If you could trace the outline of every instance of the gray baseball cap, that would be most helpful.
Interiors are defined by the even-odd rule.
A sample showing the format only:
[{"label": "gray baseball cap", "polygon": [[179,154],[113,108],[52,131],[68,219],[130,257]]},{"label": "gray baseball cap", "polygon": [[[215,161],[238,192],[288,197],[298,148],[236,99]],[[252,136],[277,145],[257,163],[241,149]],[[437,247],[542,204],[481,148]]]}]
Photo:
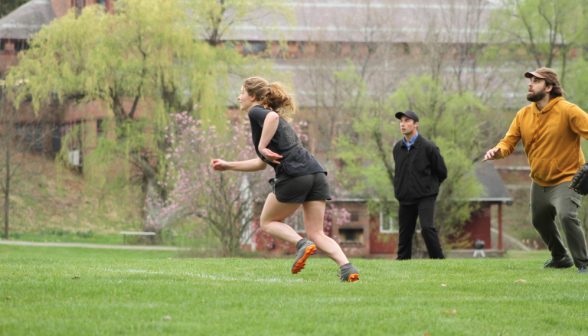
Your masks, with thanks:
[{"label": "gray baseball cap", "polygon": [[404,112],[398,112],[394,115],[397,119],[401,119],[402,116],[405,116],[409,118],[414,120],[414,122],[418,122],[419,120],[419,119],[418,115],[414,112],[410,110],[408,110]]}]

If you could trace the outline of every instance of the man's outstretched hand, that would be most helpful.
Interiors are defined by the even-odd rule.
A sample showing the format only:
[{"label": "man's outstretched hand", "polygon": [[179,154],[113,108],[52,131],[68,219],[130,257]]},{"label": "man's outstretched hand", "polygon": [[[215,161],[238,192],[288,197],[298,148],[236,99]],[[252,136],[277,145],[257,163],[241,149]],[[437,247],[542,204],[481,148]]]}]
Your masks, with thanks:
[{"label": "man's outstretched hand", "polygon": [[280,162],[276,160],[283,158],[282,157],[282,156],[274,152],[267,148],[265,148],[260,151],[260,152],[267,160],[273,163],[280,164]]},{"label": "man's outstretched hand", "polygon": [[495,148],[497,149],[492,149],[488,150],[484,158],[483,162],[489,160],[495,160],[497,155],[500,154],[501,149],[499,148]]}]

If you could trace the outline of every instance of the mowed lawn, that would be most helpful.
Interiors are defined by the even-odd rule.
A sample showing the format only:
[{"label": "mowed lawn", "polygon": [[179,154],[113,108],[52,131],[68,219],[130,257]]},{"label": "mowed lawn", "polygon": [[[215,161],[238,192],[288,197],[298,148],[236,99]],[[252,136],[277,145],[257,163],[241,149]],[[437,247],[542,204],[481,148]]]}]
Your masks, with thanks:
[{"label": "mowed lawn", "polygon": [[[337,266],[329,259],[312,257],[300,275],[290,275],[291,259],[182,259],[168,256],[170,252],[144,251],[117,251],[120,255],[97,255],[105,252],[91,249],[77,249],[79,253],[53,253],[39,248],[0,246],[0,335],[356,335],[588,335],[588,276],[576,274],[577,270],[542,270],[543,256],[523,259],[451,259],[440,261],[421,260],[405,261],[352,259],[361,272],[361,280],[356,283],[338,283]],[[50,248],[54,251],[67,248]]]}]

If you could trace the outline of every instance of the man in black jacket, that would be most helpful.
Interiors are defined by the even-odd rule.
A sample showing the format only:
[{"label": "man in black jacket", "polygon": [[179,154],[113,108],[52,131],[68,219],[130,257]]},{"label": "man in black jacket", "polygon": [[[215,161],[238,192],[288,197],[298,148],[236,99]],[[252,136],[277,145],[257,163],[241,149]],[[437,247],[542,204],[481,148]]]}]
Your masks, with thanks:
[{"label": "man in black jacket", "polygon": [[447,168],[438,148],[435,144],[418,133],[418,124],[419,118],[415,112],[409,111],[396,113],[396,118],[400,120],[401,131],[404,135],[403,139],[396,143],[393,150],[395,165],[394,187],[395,195],[400,204],[399,211],[399,232],[398,255],[397,260],[411,259],[412,240],[415,230],[417,218],[420,218],[421,231],[430,259],[444,259],[434,219],[435,204],[440,185],[447,177]]}]

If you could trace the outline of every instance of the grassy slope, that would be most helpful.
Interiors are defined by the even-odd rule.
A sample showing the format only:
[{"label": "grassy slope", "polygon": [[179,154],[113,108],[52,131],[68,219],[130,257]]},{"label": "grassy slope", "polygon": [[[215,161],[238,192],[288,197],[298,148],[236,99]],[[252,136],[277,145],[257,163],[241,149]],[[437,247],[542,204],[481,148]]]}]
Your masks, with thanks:
[{"label": "grassy slope", "polygon": [[[85,233],[91,230],[93,234],[114,234],[121,230],[136,230],[142,228],[141,211],[142,202],[138,188],[132,186],[109,192],[101,184],[89,185],[82,176],[59,166],[50,160],[43,161],[38,159],[35,163],[35,174],[21,174],[14,180],[11,195],[10,232],[28,235],[38,235],[42,232],[47,236],[52,236],[51,231],[65,231],[75,235],[76,232]],[[0,213],[3,217],[3,212],[0,208]],[[59,237],[60,241],[66,237]]]},{"label": "grassy slope", "polygon": [[[118,233],[122,231],[143,231],[142,211],[143,197],[138,185],[122,185],[117,187],[113,184],[90,182],[78,173],[66,169],[52,161],[37,158],[35,162],[37,174],[20,175],[14,182],[13,191],[11,195],[10,230],[10,240],[45,242],[68,242],[102,244],[122,244],[124,238]],[[194,240],[184,241],[186,237],[180,233],[190,232],[197,225],[192,219],[176,222],[171,230],[181,234],[170,239],[170,231],[165,231],[162,237],[164,245],[195,244]],[[127,236],[127,244],[147,244],[150,240],[137,236]],[[4,223],[0,221],[0,233],[3,233]],[[3,218],[3,207],[0,207],[0,218]],[[0,195],[0,201],[4,201]]]},{"label": "grassy slope", "polygon": [[[289,274],[290,259],[131,259],[118,257],[86,259],[21,258],[22,251],[10,255],[0,252],[0,334],[21,335],[111,334],[282,335],[325,334],[382,335],[402,334],[415,335],[578,335],[588,334],[588,297],[587,290],[588,276],[577,275],[575,270],[539,270],[544,259],[471,259],[438,261],[422,260],[399,262],[388,260],[353,260],[361,271],[361,281],[357,283],[337,283],[336,267],[331,261],[323,258],[312,258],[304,272],[296,276]],[[443,312],[456,310],[455,315]]]}]

